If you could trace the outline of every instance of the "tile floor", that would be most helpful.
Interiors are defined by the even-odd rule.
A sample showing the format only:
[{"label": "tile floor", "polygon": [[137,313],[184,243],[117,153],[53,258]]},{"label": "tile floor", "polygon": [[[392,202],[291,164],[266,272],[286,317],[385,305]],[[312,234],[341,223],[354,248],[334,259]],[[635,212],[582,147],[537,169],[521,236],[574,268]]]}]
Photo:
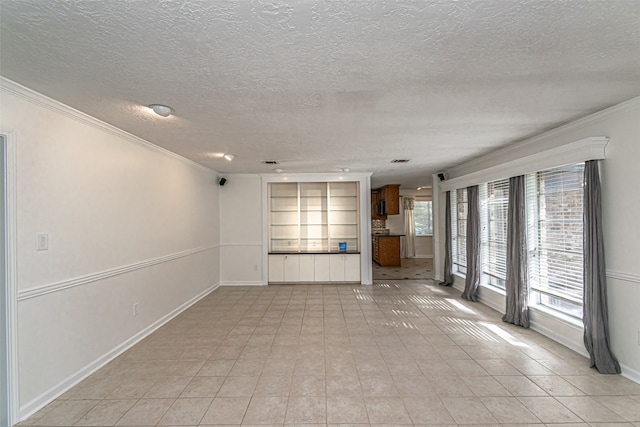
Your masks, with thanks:
[{"label": "tile floor", "polygon": [[534,332],[502,323],[499,314],[480,304],[460,300],[458,291],[434,285],[432,281],[382,281],[373,286],[333,285],[294,285],[220,288],[124,354],[21,424],[43,426],[107,426],[308,425],[410,425],[561,426],[640,427],[640,385],[619,376],[603,376],[588,367],[588,360]]},{"label": "tile floor", "polygon": [[372,261],[373,269],[373,280],[415,280],[432,279],[433,259],[429,258],[401,258],[401,267],[383,267]]}]

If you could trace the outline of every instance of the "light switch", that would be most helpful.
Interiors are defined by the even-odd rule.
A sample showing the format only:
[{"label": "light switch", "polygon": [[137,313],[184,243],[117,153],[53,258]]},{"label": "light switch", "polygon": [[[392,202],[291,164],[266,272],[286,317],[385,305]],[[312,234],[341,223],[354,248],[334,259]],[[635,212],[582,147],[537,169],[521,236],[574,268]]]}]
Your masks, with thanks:
[{"label": "light switch", "polygon": [[36,249],[39,251],[48,250],[48,234],[46,233],[37,233],[37,244]]}]

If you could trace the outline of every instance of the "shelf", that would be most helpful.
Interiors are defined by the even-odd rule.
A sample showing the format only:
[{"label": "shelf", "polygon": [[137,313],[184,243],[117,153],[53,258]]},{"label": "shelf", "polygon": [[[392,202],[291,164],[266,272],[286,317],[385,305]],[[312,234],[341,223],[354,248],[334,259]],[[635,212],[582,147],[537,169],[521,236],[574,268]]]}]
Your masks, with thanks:
[{"label": "shelf", "polygon": [[332,250],[339,254],[338,247],[339,242],[347,242],[349,252],[359,251],[359,198],[358,183],[354,182],[331,183],[323,182],[313,182],[311,183],[271,183],[269,188],[270,192],[269,207],[270,216],[269,221],[270,250],[274,252],[295,253],[328,253]]}]

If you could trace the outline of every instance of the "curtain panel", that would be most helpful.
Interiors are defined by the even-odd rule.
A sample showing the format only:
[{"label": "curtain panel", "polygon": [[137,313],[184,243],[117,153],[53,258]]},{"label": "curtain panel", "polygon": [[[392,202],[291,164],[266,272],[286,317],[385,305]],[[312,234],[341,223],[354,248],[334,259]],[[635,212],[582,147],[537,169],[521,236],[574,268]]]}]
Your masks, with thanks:
[{"label": "curtain panel", "polygon": [[478,294],[480,282],[481,266],[481,257],[480,253],[481,245],[480,214],[479,191],[479,185],[467,187],[468,214],[467,217],[467,239],[466,244],[467,270],[465,282],[465,288],[461,296],[465,299],[471,301],[479,301]]},{"label": "curtain panel", "polygon": [[506,310],[502,320],[506,322],[526,328],[530,327],[528,303],[528,278],[527,237],[525,177],[523,175],[510,178],[509,185],[509,195],[507,219],[506,288]]},{"label": "curtain panel", "polygon": [[452,263],[452,235],[451,212],[451,191],[446,191],[445,214],[445,251],[443,280],[439,285],[446,286],[452,286],[454,282]]},{"label": "curtain panel", "polygon": [[619,374],[621,370],[618,361],[612,353],[610,347],[607,294],[605,270],[605,257],[602,228],[601,195],[598,160],[585,161],[584,178],[584,261],[584,283],[583,302],[584,344],[590,355],[591,368],[595,367],[601,374]]}]

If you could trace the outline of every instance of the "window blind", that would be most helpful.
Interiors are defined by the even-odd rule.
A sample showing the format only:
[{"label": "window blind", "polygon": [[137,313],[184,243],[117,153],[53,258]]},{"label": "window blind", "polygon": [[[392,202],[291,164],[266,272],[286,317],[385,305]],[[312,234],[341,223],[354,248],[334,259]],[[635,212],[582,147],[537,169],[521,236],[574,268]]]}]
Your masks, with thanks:
[{"label": "window blind", "polygon": [[452,202],[452,215],[456,215],[452,219],[456,226],[455,249],[454,251],[455,255],[454,262],[458,267],[458,271],[465,273],[467,264],[466,255],[467,218],[468,210],[467,192],[466,188],[462,188],[455,191],[455,206]]},{"label": "window blind", "polygon": [[509,193],[509,180],[505,179],[488,183],[483,188],[484,198],[482,194],[480,199],[486,201],[484,205],[482,222],[483,226],[483,272],[487,283],[502,289],[505,289],[506,271],[507,220],[508,211]]},{"label": "window blind", "polygon": [[581,310],[583,291],[583,179],[584,163],[542,171],[535,174],[535,180],[529,179],[527,191],[527,199],[536,205],[531,209],[535,215],[535,221],[529,224],[533,228],[531,231],[537,240],[531,254],[532,256],[530,266],[534,269],[530,286],[541,294],[540,303],[551,305],[570,314],[581,315]]}]

